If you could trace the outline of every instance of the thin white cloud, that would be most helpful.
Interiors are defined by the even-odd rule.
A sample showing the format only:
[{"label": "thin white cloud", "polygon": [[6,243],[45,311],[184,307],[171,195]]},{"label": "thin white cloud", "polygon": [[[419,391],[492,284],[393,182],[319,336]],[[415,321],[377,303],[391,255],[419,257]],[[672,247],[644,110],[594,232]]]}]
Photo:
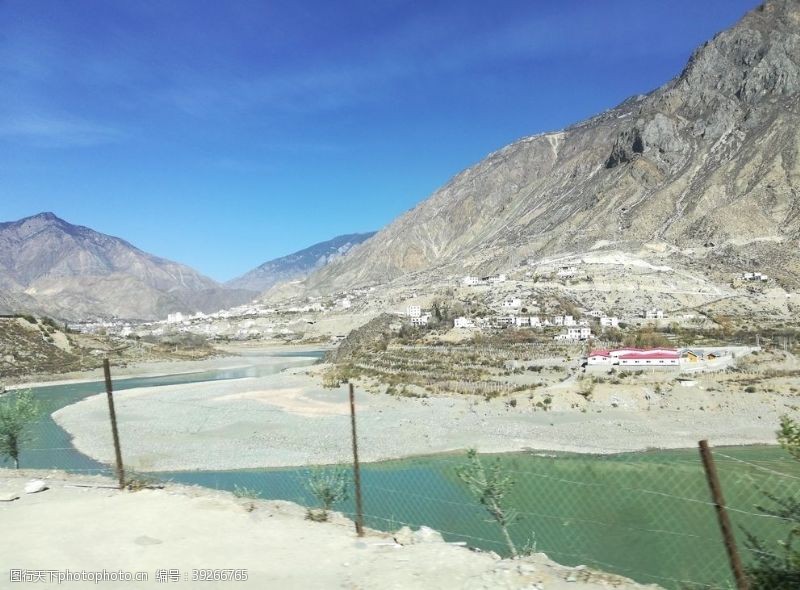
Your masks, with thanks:
[{"label": "thin white cloud", "polygon": [[27,114],[19,116],[6,116],[0,120],[0,140],[21,142],[39,147],[86,147],[119,142],[124,139],[125,134],[115,128],[79,119],[36,114]]}]

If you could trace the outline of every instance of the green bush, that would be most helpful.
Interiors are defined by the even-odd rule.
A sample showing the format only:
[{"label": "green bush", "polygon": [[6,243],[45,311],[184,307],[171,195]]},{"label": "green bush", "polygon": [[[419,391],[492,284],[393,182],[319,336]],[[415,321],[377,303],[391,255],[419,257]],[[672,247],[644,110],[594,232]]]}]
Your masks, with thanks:
[{"label": "green bush", "polygon": [[[777,540],[773,546],[767,545],[752,534],[748,534],[748,545],[753,554],[753,563],[748,569],[751,590],[768,590],[800,588],[800,495],[781,497],[765,493],[766,498],[773,504],[770,508],[759,506],[758,510],[764,514],[790,522],[792,526],[785,539]],[[795,460],[800,461],[800,424],[787,416],[783,416],[778,434],[778,442]]]}]

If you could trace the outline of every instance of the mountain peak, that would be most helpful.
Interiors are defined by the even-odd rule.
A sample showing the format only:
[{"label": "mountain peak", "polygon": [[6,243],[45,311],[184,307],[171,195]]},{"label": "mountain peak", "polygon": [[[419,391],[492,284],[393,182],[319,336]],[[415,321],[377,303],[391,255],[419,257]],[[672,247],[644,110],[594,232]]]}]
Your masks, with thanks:
[{"label": "mountain peak", "polygon": [[217,283],[186,266],[147,254],[121,239],[64,221],[51,212],[43,212],[17,221],[0,223],[0,290],[24,293],[34,300],[38,308],[49,314],[62,318],[113,317],[156,319],[174,311],[214,311],[250,300],[254,294],[221,289]]},{"label": "mountain peak", "polygon": [[59,220],[59,219],[54,213],[47,211],[49,212],[42,212],[32,216],[32,218],[36,218],[50,220]]},{"label": "mountain peak", "polygon": [[67,222],[51,211],[43,211],[35,215],[31,215],[28,217],[24,217],[18,221],[14,222],[20,225],[32,222],[45,223],[62,223],[66,224]]},{"label": "mountain peak", "polygon": [[795,94],[800,87],[800,0],[771,0],[747,14],[733,27],[720,33],[696,50],[679,78],[679,82],[684,82],[690,86],[700,103],[716,102],[732,99],[747,106],[767,99]]},{"label": "mountain peak", "polygon": [[41,212],[37,214],[21,219],[20,223],[37,220],[37,221],[58,222],[66,223],[63,220],[53,213],[48,211],[49,212]]},{"label": "mountain peak", "polygon": [[265,291],[277,283],[306,277],[309,273],[330,263],[344,256],[353,248],[373,236],[374,232],[341,235],[327,241],[318,243],[304,249],[282,257],[267,261],[244,275],[228,282],[226,286],[260,291]]},{"label": "mountain peak", "polygon": [[683,248],[724,243],[731,249],[715,268],[736,260],[747,260],[746,265],[761,268],[789,284],[800,284],[800,255],[784,244],[800,236],[800,146],[796,140],[800,115],[800,0],[771,0],[698,48],[682,72],[661,87],[560,132],[539,135],[503,148],[453,178],[429,198],[393,222],[348,256],[316,271],[304,283],[311,292],[327,292],[398,280],[419,281],[466,272],[502,272],[522,260],[586,251],[598,244],[625,244],[628,248],[658,240]]}]

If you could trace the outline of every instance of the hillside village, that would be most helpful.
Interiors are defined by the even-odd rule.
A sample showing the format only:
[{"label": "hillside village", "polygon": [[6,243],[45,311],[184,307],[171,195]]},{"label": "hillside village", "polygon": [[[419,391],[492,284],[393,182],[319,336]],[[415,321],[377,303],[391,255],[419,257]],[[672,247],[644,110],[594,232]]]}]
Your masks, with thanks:
[{"label": "hillside village", "polygon": [[[598,252],[561,263],[549,261],[531,262],[507,272],[484,276],[470,275],[444,277],[426,285],[415,285],[413,280],[341,291],[327,296],[312,295],[272,300],[263,298],[252,303],[212,313],[173,313],[158,322],[112,320],[70,324],[73,329],[90,333],[103,332],[125,338],[158,337],[173,333],[191,333],[213,340],[240,340],[257,339],[281,341],[335,342],[344,338],[349,331],[381,313],[389,313],[414,327],[424,328],[435,323],[437,328],[476,333],[508,328],[536,330],[554,340],[568,342],[595,340],[650,324],[657,328],[680,327],[701,330],[716,329],[770,332],[779,327],[792,328],[800,305],[797,293],[756,272],[730,274],[725,282],[639,257],[615,252]],[[442,326],[442,306],[447,307],[447,326]]]},{"label": "hillside village", "polygon": [[[766,345],[796,351],[798,294],[762,274],[744,270],[716,280],[697,272],[671,266],[665,257],[600,250],[587,255],[551,260],[527,261],[502,273],[447,276],[422,286],[411,281],[361,287],[324,296],[313,295],[284,298],[260,298],[252,303],[212,313],[172,313],[160,321],[111,320],[69,324],[72,331],[90,336],[101,336],[134,349],[156,343],[190,341],[212,347],[231,343],[300,344],[334,348],[377,318],[385,319],[386,351],[362,351],[362,358],[347,361],[345,373],[357,370],[373,376],[384,387],[423,387],[417,393],[457,391],[509,392],[536,381],[518,383],[499,374],[514,369],[514,363],[567,363],[569,370],[560,379],[576,374],[599,375],[609,371],[651,369],[681,374],[725,370],[742,355]],[[404,385],[394,372],[422,348],[431,348],[450,359],[485,348],[488,341],[495,350],[483,360],[469,364],[475,384],[469,385],[449,369],[421,380],[415,376]]]}]

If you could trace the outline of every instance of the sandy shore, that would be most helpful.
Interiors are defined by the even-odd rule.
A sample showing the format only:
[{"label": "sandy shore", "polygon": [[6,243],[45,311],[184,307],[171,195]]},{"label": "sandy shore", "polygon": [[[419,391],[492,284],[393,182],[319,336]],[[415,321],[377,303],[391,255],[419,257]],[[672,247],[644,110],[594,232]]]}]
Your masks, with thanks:
[{"label": "sandy shore", "polygon": [[[514,408],[501,401],[470,397],[410,398],[368,393],[357,387],[358,429],[362,461],[374,461],[473,448],[485,453],[527,450],[609,453],[662,448],[694,448],[700,439],[708,439],[715,445],[774,444],[779,415],[790,411],[792,399],[770,394],[735,395],[710,388],[676,388],[667,398],[646,400],[640,388],[604,386],[610,391],[597,390],[594,399],[577,410],[577,394],[552,389],[553,410],[545,411],[535,406],[534,400],[519,398]],[[139,471],[212,470],[342,463],[352,458],[347,388],[322,389],[316,369],[295,368],[264,377],[121,391],[117,396],[117,412],[126,464]],[[105,397],[97,395],[55,412],[54,419],[74,436],[74,445],[84,453],[105,462],[113,462]]]},{"label": "sandy shore", "polygon": [[[3,579],[10,579],[10,569],[77,571],[140,572],[148,573],[148,582],[93,582],[35,583],[40,588],[163,588],[165,583],[156,581],[157,569],[178,569],[179,581],[167,583],[170,588],[315,589],[354,588],[383,590],[387,588],[422,589],[516,589],[540,587],[549,590],[617,588],[624,590],[646,588],[621,578],[587,569],[562,567],[541,554],[513,562],[438,541],[400,545],[390,535],[369,530],[364,538],[357,538],[351,522],[336,514],[329,523],[315,523],[304,519],[304,508],[288,502],[238,499],[228,493],[171,485],[167,489],[132,492],[109,489],[110,480],[67,475],[57,472],[17,472],[0,469],[0,496],[18,495],[20,499],[0,503],[0,519],[15,535],[0,535],[0,553],[3,557]],[[193,570],[246,570],[247,581],[192,582]],[[23,494],[23,486],[32,477],[44,477],[48,490],[30,495]]]}]

